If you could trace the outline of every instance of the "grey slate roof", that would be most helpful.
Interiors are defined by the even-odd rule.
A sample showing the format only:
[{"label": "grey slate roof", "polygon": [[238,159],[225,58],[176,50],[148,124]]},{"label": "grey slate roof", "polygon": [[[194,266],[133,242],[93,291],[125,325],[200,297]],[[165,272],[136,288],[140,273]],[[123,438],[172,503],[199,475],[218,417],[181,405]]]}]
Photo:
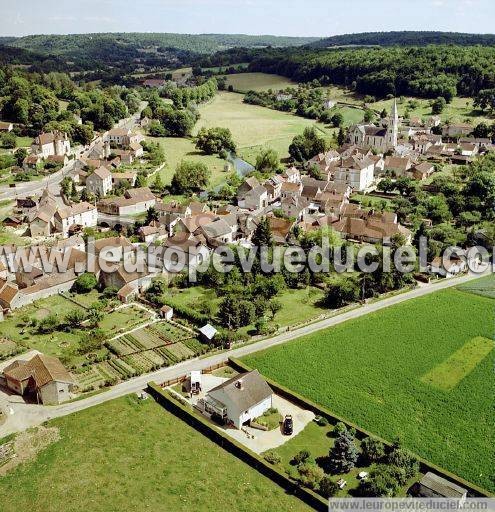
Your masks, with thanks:
[{"label": "grey slate roof", "polygon": [[215,398],[215,392],[221,390],[236,404],[239,410],[247,410],[261,402],[272,395],[273,391],[256,369],[250,372],[238,375],[224,382],[218,386],[210,390],[209,394]]}]

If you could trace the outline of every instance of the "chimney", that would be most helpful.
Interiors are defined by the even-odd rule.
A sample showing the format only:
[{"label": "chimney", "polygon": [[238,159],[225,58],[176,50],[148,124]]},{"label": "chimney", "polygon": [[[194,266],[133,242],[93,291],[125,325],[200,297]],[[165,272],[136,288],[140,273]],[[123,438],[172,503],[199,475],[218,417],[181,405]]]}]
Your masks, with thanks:
[{"label": "chimney", "polygon": [[235,384],[236,388],[240,390],[244,389],[243,388],[243,385],[242,380],[238,380]]}]

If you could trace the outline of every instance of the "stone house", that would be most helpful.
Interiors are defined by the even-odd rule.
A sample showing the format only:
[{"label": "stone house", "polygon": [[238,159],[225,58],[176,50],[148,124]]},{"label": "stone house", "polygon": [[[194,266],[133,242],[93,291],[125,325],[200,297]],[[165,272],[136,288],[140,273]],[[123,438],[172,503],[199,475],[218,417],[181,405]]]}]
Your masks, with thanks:
[{"label": "stone house", "polygon": [[70,374],[62,364],[58,358],[42,354],[38,354],[28,361],[20,360],[15,361],[4,369],[3,374],[7,388],[20,395],[31,395],[35,397],[45,405],[54,405],[62,403],[70,399],[70,394],[74,387],[74,382]]},{"label": "stone house", "polygon": [[86,187],[89,192],[100,197],[106,196],[112,189],[113,184],[112,181],[112,173],[105,167],[101,166],[92,173],[87,176],[86,181]]}]

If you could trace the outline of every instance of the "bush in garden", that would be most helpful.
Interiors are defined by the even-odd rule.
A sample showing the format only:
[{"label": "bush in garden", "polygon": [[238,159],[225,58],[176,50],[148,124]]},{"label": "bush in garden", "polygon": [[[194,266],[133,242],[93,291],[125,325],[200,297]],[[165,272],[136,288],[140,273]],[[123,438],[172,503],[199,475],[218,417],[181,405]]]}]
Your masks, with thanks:
[{"label": "bush in garden", "polygon": [[323,497],[328,498],[335,496],[339,490],[337,483],[332,480],[329,476],[324,476],[320,482],[319,487],[319,492]]},{"label": "bush in garden", "polygon": [[272,450],[269,450],[264,456],[265,460],[269,463],[275,465],[280,463],[281,459],[280,455],[276,452]]}]

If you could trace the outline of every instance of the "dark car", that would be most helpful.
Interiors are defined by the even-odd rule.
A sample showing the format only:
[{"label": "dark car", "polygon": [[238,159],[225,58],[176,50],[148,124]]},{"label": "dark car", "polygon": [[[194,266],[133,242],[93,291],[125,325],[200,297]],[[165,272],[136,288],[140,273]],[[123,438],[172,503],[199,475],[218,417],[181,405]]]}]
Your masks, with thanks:
[{"label": "dark car", "polygon": [[283,422],[283,428],[282,426],[283,435],[292,435],[293,433],[293,420],[291,415],[286,415]]}]

